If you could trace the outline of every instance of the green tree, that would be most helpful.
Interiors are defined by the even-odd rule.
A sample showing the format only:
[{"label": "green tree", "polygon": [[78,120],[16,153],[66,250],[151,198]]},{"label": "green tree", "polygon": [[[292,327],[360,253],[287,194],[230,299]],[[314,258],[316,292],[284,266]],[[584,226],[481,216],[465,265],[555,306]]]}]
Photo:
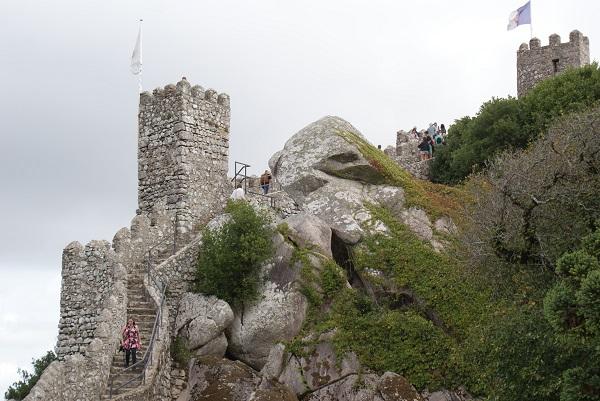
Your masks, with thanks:
[{"label": "green tree", "polygon": [[260,281],[260,266],[272,256],[274,251],[272,240],[274,230],[270,227],[267,212],[257,211],[248,203],[244,201],[230,201],[225,209],[230,218],[219,229],[213,230],[208,229],[204,230],[198,260],[196,287],[197,291],[223,299],[233,306],[239,306],[245,301],[249,301],[256,298]]},{"label": "green tree", "polygon": [[500,152],[510,148],[523,149],[546,132],[556,119],[574,112],[582,111],[598,104],[600,97],[600,70],[595,62],[588,66],[569,70],[553,78],[540,82],[525,96],[518,99],[512,98],[494,98],[482,105],[477,115],[472,118],[466,117],[456,121],[450,128],[446,146],[438,148],[431,167],[432,179],[437,182],[452,184],[458,183],[473,172],[481,171],[488,161]]},{"label": "green tree", "polygon": [[28,395],[33,386],[37,383],[43,372],[50,364],[50,363],[56,359],[56,355],[52,351],[48,351],[46,354],[38,359],[32,359],[33,373],[29,373],[28,371],[19,369],[18,373],[21,377],[20,381],[13,383],[4,394],[6,399],[22,400]]},{"label": "green tree", "polygon": [[560,341],[573,353],[579,355],[573,362],[563,368],[562,376],[561,401],[600,401],[600,261],[598,257],[598,245],[600,241],[600,228],[590,235],[583,239],[581,249],[564,254],[557,262],[556,272],[559,278],[555,285],[549,290],[544,300],[544,311],[546,318],[553,328]]}]

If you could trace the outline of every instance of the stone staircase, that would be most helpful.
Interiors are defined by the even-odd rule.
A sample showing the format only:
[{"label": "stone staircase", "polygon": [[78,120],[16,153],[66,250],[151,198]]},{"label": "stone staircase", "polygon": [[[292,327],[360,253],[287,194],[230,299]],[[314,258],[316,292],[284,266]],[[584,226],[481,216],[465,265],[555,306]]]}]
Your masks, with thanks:
[{"label": "stone staircase", "polygon": [[[139,326],[142,349],[136,354],[138,363],[143,359],[148,348],[156,315],[156,306],[153,300],[146,297],[144,289],[142,274],[137,276],[129,277],[127,290],[128,298],[127,313],[128,319],[133,318]],[[140,376],[143,370],[142,366],[129,370],[125,373],[121,373],[125,368],[125,353],[116,350],[113,357],[107,389],[105,394],[103,395],[102,400],[106,400],[110,399],[110,393],[111,379],[113,382],[113,390],[134,379],[136,379],[125,387],[113,391],[112,397],[122,394],[138,386],[142,383],[142,377]],[[130,366],[133,364],[130,359]]]}]

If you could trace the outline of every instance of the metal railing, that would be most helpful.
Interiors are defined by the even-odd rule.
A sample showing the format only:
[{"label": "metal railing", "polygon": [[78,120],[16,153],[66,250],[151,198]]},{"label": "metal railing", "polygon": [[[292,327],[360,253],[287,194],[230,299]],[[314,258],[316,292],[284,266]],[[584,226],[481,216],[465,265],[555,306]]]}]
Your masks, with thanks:
[{"label": "metal railing", "polygon": [[[238,183],[243,185],[244,193],[248,194],[261,196],[269,200],[269,204],[272,208],[276,208],[276,198],[271,195],[253,191],[249,190],[248,182],[251,177],[247,175],[247,168],[252,166],[245,163],[234,161],[234,168],[235,174],[231,181],[232,181],[236,187]],[[278,187],[280,191],[282,186],[272,180],[270,187],[274,189]]]},{"label": "metal railing", "polygon": [[[157,303],[157,310],[152,330],[151,338],[146,352],[141,360],[110,377],[109,398],[112,398],[114,393],[123,388],[129,387],[133,383],[141,380],[141,384],[145,384],[146,374],[147,368],[152,366],[154,346],[160,334],[160,326],[162,319],[162,310],[165,302],[166,296],[167,285],[160,280],[152,271],[153,259],[153,251],[157,250],[160,245],[164,245],[168,240],[171,240],[170,235],[160,240],[147,250],[146,264],[147,286],[145,288],[146,296],[151,298],[148,288],[152,283],[160,292],[160,297]],[[115,379],[138,368],[141,368],[141,372],[126,382],[116,387],[114,385]],[[177,224],[178,220],[176,215],[174,220],[173,231],[173,243],[171,256],[176,253],[177,245]]]}]

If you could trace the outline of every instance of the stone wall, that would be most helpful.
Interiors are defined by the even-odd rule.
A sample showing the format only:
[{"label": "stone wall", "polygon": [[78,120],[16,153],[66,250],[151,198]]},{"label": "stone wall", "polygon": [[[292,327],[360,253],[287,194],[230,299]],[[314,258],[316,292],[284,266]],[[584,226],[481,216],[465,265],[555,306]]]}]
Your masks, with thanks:
[{"label": "stone wall", "polygon": [[417,178],[425,180],[429,180],[429,174],[430,164],[432,159],[421,161],[420,159],[418,146],[420,142],[420,140],[407,132],[401,130],[397,132],[396,144],[396,148],[390,147],[386,148],[384,152],[392,159],[396,161],[399,165],[408,171]]},{"label": "stone wall", "polygon": [[[85,344],[85,357],[82,353],[63,354],[61,359],[53,362],[45,369],[41,377],[25,399],[27,401],[60,401],[97,400],[107,385],[111,365],[115,349],[119,343],[121,327],[126,318],[127,295],[126,288],[126,270],[122,265],[114,262],[115,256],[113,252],[105,247],[106,242],[94,241],[84,248],[77,244],[71,244],[68,248],[73,251],[73,255],[84,253],[88,250],[92,253],[96,253],[96,259],[110,259],[112,267],[112,285],[110,293],[105,298],[103,304],[98,306],[95,318],[95,328],[91,340]],[[69,260],[73,260],[76,256],[69,256]]]},{"label": "stone wall", "polygon": [[517,53],[517,92],[519,97],[522,96],[536,84],[540,81],[551,77],[571,67],[579,67],[590,63],[589,44],[589,40],[580,32],[574,29],[569,36],[569,42],[561,43],[560,35],[554,34],[549,37],[549,45],[542,47],[539,39],[534,38],[529,41],[529,45],[525,43],[521,44]]},{"label": "stone wall", "polygon": [[102,307],[112,290],[114,278],[114,272],[117,262],[116,254],[112,251],[109,241],[92,241],[84,247],[77,241],[71,243],[63,250],[62,265],[62,285],[61,289],[59,331],[56,353],[59,360],[76,353],[85,354],[86,349],[94,337]]},{"label": "stone wall", "polygon": [[157,281],[168,285],[168,294],[166,302],[169,310],[170,322],[170,328],[174,327],[174,323],[180,298],[186,292],[190,291],[194,283],[198,254],[201,241],[201,236],[200,234],[187,245],[162,263],[153,270],[153,274]]},{"label": "stone wall", "polygon": [[178,212],[179,230],[185,232],[193,229],[197,220],[207,213],[212,213],[215,206],[221,207],[230,192],[227,182],[229,129],[230,125],[230,107],[228,94],[218,94],[212,89],[205,90],[199,86],[192,87],[184,77],[177,85],[168,85],[163,89],[155,89],[152,94],[145,92],[140,95],[138,153],[138,197],[139,209],[143,212],[149,212],[158,206]]}]

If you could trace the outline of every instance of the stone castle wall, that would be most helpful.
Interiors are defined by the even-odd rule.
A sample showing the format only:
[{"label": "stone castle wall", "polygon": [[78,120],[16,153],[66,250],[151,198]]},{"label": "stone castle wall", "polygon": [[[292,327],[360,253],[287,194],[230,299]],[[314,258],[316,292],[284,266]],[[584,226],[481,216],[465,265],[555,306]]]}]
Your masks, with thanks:
[{"label": "stone castle wall", "polygon": [[92,241],[84,247],[77,242],[73,242],[66,247],[63,252],[62,271],[61,304],[58,340],[56,348],[58,360],[64,359],[65,356],[77,353],[84,354],[87,347],[94,337],[102,307],[107,298],[111,294],[114,280],[114,270],[118,262],[115,254],[107,241]]},{"label": "stone castle wall", "polygon": [[397,132],[396,147],[389,147],[383,152],[394,160],[407,171],[417,178],[425,180],[429,180],[429,172],[431,160],[420,161],[420,159],[418,147],[420,140],[407,132],[402,130]]},{"label": "stone castle wall", "polygon": [[589,40],[580,32],[574,29],[569,36],[569,42],[561,43],[560,35],[554,34],[549,37],[549,45],[542,47],[539,39],[535,38],[530,40],[529,45],[525,43],[521,44],[517,53],[517,92],[519,97],[523,95],[537,83],[543,80],[551,77],[571,67],[579,67],[590,63],[589,44]]},{"label": "stone castle wall", "polygon": [[[199,238],[190,243],[195,234],[194,229],[222,210],[230,190],[227,179],[230,108],[228,96],[190,85],[184,78],[180,83],[140,95],[138,164],[139,184],[138,190],[139,209],[129,228],[123,228],[116,233],[111,244],[106,241],[92,241],[84,247],[76,242],[69,244],[63,253],[60,324],[56,352],[59,358],[47,368],[26,400],[57,400],[97,399],[106,389],[113,357],[120,340],[120,331],[127,318],[127,282],[145,274],[150,254],[158,261],[178,250],[177,254],[161,264],[164,282],[173,285],[170,301],[164,305],[160,339],[153,353],[156,363],[148,370],[146,384],[122,399],[170,399],[169,307],[173,308],[178,295],[192,283]],[[147,290],[157,302],[159,295],[151,282],[144,281]]]},{"label": "stone castle wall", "polygon": [[[45,370],[24,401],[59,401],[96,400],[107,386],[113,355],[120,338],[120,330],[126,317],[127,293],[126,289],[127,275],[125,268],[117,262],[118,256],[108,247],[106,241],[91,241],[85,248],[77,243],[70,244],[65,250],[67,263],[83,267],[85,261],[93,261],[96,266],[112,266],[111,283],[110,290],[92,291],[87,296],[91,299],[97,299],[98,295],[103,294],[103,301],[98,303],[94,315],[93,323],[95,327],[92,334],[88,334],[90,330],[89,326],[84,332],[75,330],[70,333],[68,339],[59,339],[57,350],[61,359],[52,362]],[[75,295],[68,286],[65,290],[64,283],[61,295],[61,311],[65,305],[64,299],[76,301],[80,296],[66,297],[65,292]],[[63,346],[69,348],[60,352],[61,343],[68,344],[71,337],[84,346],[78,346],[77,351],[71,345]],[[82,283],[87,289],[91,289],[91,283]],[[85,336],[84,341],[78,340],[78,335]],[[78,309],[67,308],[73,312]]]},{"label": "stone castle wall", "polygon": [[184,77],[177,85],[168,85],[163,89],[155,89],[152,94],[145,92],[141,94],[139,116],[138,165],[138,195],[139,209],[143,212],[149,212],[159,205],[177,213],[179,225],[178,230],[185,232],[193,229],[194,221],[222,206],[230,191],[227,181],[228,159],[228,148],[230,121],[230,107],[228,94],[218,94],[212,89],[205,90],[199,86],[192,87]]}]

